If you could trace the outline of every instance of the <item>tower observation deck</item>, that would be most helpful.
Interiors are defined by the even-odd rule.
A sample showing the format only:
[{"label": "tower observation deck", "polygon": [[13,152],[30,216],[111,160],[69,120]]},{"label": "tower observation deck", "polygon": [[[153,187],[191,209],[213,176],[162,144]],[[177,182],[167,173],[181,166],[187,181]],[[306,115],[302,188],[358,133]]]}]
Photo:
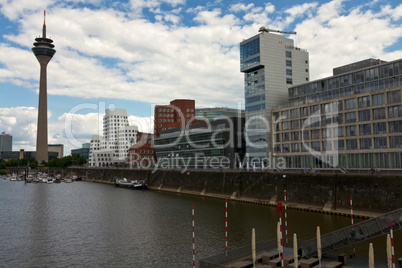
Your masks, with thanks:
[{"label": "tower observation deck", "polygon": [[[54,49],[53,40],[46,37],[46,24],[44,19],[43,27],[42,32],[42,37],[37,37],[34,41],[32,50],[38,61],[40,65],[40,78],[39,93],[38,116],[37,132],[36,155],[36,159],[39,163],[39,165],[43,161],[48,161],[48,143],[47,100],[47,65],[57,50]],[[46,14],[44,11],[44,17]]]}]

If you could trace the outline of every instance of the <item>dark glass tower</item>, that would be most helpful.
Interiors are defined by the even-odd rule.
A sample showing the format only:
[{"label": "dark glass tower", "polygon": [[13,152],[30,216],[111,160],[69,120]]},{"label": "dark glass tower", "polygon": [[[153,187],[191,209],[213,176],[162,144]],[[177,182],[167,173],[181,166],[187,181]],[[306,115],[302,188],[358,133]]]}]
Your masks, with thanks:
[{"label": "dark glass tower", "polygon": [[34,46],[32,50],[36,57],[40,65],[40,78],[39,93],[38,116],[37,132],[36,155],[36,159],[39,164],[43,161],[48,161],[48,141],[47,100],[47,65],[55,53],[56,51],[53,44],[53,40],[46,37],[46,25],[44,20],[43,28],[42,33],[42,37],[37,37],[35,40]]}]

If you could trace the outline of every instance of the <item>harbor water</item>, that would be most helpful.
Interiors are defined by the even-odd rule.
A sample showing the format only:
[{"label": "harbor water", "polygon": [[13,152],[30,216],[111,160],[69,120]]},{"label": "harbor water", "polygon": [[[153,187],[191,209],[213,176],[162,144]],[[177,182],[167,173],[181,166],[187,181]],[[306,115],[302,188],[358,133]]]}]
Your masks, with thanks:
[{"label": "harbor water", "polygon": [[[110,185],[80,181],[81,182],[51,184],[15,182],[0,179],[0,267],[190,267],[192,263],[192,203],[195,208],[195,243],[196,261],[225,251],[225,204],[224,200],[147,190],[135,190],[119,188]],[[279,217],[277,208],[229,201],[228,206],[228,250],[250,245],[251,241],[251,229],[255,228],[257,242],[276,238],[276,226]],[[288,210],[288,235],[290,239],[296,232],[300,241],[315,237],[316,226],[320,226],[322,234],[350,225],[351,218],[296,210]],[[376,254],[385,255],[385,238],[380,238],[373,241]],[[402,252],[402,235],[396,231],[395,238],[396,252]],[[357,249],[358,254],[367,256],[368,248],[366,244],[358,244]]]}]

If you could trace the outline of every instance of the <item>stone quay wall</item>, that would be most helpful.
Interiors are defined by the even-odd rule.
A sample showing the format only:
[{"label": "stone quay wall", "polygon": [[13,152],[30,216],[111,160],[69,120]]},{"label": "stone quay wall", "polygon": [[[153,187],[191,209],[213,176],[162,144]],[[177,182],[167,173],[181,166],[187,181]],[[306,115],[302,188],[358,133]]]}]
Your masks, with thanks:
[{"label": "stone quay wall", "polygon": [[159,171],[116,168],[69,168],[68,173],[72,172],[85,180],[104,183],[114,183],[114,178],[126,178],[130,180],[146,180],[150,189],[219,198],[229,198],[230,200],[276,206],[277,202],[284,202],[284,189],[286,192],[288,209],[301,209],[334,214],[349,215],[350,211],[350,194],[353,198],[353,209],[356,217],[373,217],[400,208],[402,203],[402,177],[395,175],[361,175],[351,174],[279,173],[257,172],[242,172],[226,170],[221,171],[191,170],[183,173],[178,170],[157,170]]}]

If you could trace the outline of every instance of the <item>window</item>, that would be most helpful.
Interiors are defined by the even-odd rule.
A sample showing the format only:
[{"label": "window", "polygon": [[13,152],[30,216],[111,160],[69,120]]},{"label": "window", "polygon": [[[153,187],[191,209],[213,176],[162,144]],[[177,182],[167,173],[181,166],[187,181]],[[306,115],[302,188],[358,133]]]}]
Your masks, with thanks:
[{"label": "window", "polygon": [[331,111],[331,104],[329,103],[324,103],[326,104],[321,104],[321,112],[324,113],[330,113]]},{"label": "window", "polygon": [[388,92],[388,103],[393,103],[402,101],[401,100],[401,91],[399,90],[396,91]]},{"label": "window", "polygon": [[282,119],[288,119],[289,117],[289,113],[287,109],[286,111],[282,111],[281,114]]},{"label": "window", "polygon": [[344,144],[344,140],[335,140],[334,143],[334,149],[337,150],[343,150],[345,149]]},{"label": "window", "polygon": [[281,151],[281,146],[278,144],[277,143],[274,147],[274,152],[276,153],[280,153]]},{"label": "window", "polygon": [[351,123],[356,122],[356,112],[350,112],[345,114],[346,119],[346,123]]},{"label": "window", "polygon": [[332,151],[332,142],[330,141],[323,141],[322,144],[323,151]]},{"label": "window", "polygon": [[311,106],[310,107],[310,113],[311,115],[315,113],[315,112],[319,110],[319,106],[317,105],[313,105]]},{"label": "window", "polygon": [[389,122],[389,132],[392,133],[402,132],[402,120],[398,120],[400,121],[395,121]]},{"label": "window", "polygon": [[299,152],[300,151],[299,144],[300,143],[292,143],[292,152]]},{"label": "window", "polygon": [[300,108],[300,116],[304,117],[302,116],[308,116],[308,107],[304,107]]},{"label": "window", "polygon": [[311,127],[316,127],[320,126],[320,117],[311,117],[310,119],[310,123]]},{"label": "window", "polygon": [[374,145],[375,149],[387,148],[387,138],[385,137],[377,137],[379,138],[374,138]]},{"label": "window", "polygon": [[288,141],[289,141],[289,134],[287,131],[286,133],[282,133],[282,140],[283,142]]},{"label": "window", "polygon": [[356,136],[357,134],[357,128],[354,124],[354,126],[347,126],[346,129],[346,136]]},{"label": "window", "polygon": [[287,121],[285,122],[283,122],[282,125],[282,130],[288,130],[289,128],[289,122]]},{"label": "window", "polygon": [[332,129],[330,128],[324,128],[326,129],[322,129],[322,138],[329,138],[333,135],[331,135],[332,133]]},{"label": "window", "polygon": [[347,150],[357,150],[358,148],[357,143],[357,139],[348,139],[347,141],[346,139]]},{"label": "window", "polygon": [[292,65],[292,61],[290,60],[286,60],[286,66],[291,67]]},{"label": "window", "polygon": [[331,124],[331,117],[329,116],[322,116],[321,118],[321,122],[322,126],[325,126]]},{"label": "window", "polygon": [[385,108],[376,108],[378,109],[373,109],[373,120],[385,119],[386,117],[385,112]]},{"label": "window", "polygon": [[302,140],[304,141],[305,140],[309,140],[309,131],[307,130],[303,130],[302,133]]},{"label": "window", "polygon": [[298,141],[299,139],[299,133],[297,130],[296,132],[292,132],[291,135],[292,142],[293,141]]},{"label": "window", "polygon": [[360,140],[360,149],[371,149],[372,147],[372,139],[370,138],[363,138],[361,139]]},{"label": "window", "polygon": [[373,106],[378,105],[386,104],[385,103],[385,97],[384,93],[379,93],[381,94],[376,94],[372,96]]},{"label": "window", "polygon": [[334,125],[335,123],[339,124],[343,124],[343,114],[342,113],[335,115],[333,118]]},{"label": "window", "polygon": [[355,109],[356,107],[356,99],[349,99],[345,101],[345,109],[347,110],[351,109]]},{"label": "window", "polygon": [[364,111],[359,111],[359,120],[360,122],[364,121],[368,121],[371,120],[370,114],[370,110],[362,110]]},{"label": "window", "polygon": [[371,135],[371,124],[363,124],[359,126],[359,131],[360,135]]},{"label": "window", "polygon": [[291,129],[298,129],[299,127],[299,120],[292,120],[291,123]]},{"label": "window", "polygon": [[314,142],[311,142],[311,148],[316,151],[321,151],[320,144],[320,142],[318,141]]},{"label": "window", "polygon": [[358,100],[358,107],[361,108],[367,107],[370,106],[370,97],[368,96],[362,96],[364,97],[359,97]]},{"label": "window", "polygon": [[344,137],[344,128],[342,127],[336,127],[332,130],[334,130],[334,137]]},{"label": "window", "polygon": [[381,122],[379,123],[374,123],[374,134],[385,134],[386,132],[386,124],[385,122]]},{"label": "window", "polygon": [[292,79],[293,78],[286,78],[286,83],[289,84],[293,84]]},{"label": "window", "polygon": [[284,52],[286,53],[286,57],[291,58],[292,57],[292,53],[293,52],[289,51]]},{"label": "window", "polygon": [[283,153],[291,152],[290,151],[289,144],[284,144],[282,145]]},{"label": "window", "polygon": [[390,139],[390,147],[393,148],[402,148],[402,136],[391,136]]},{"label": "window", "polygon": [[319,139],[320,137],[320,130],[318,129],[314,129],[316,130],[311,130],[311,139]]},{"label": "window", "polygon": [[291,111],[290,109],[291,117],[292,118],[297,118],[299,116],[298,111],[298,109],[292,109]]},{"label": "window", "polygon": [[400,106],[396,106],[388,107],[388,111],[389,117],[390,118],[402,117],[402,105],[398,105]]},{"label": "window", "polygon": [[292,76],[292,70],[290,69],[286,69],[286,75]]},{"label": "window", "polygon": [[339,111],[343,110],[343,102],[341,101],[337,101],[332,103],[334,113],[335,111]]}]

